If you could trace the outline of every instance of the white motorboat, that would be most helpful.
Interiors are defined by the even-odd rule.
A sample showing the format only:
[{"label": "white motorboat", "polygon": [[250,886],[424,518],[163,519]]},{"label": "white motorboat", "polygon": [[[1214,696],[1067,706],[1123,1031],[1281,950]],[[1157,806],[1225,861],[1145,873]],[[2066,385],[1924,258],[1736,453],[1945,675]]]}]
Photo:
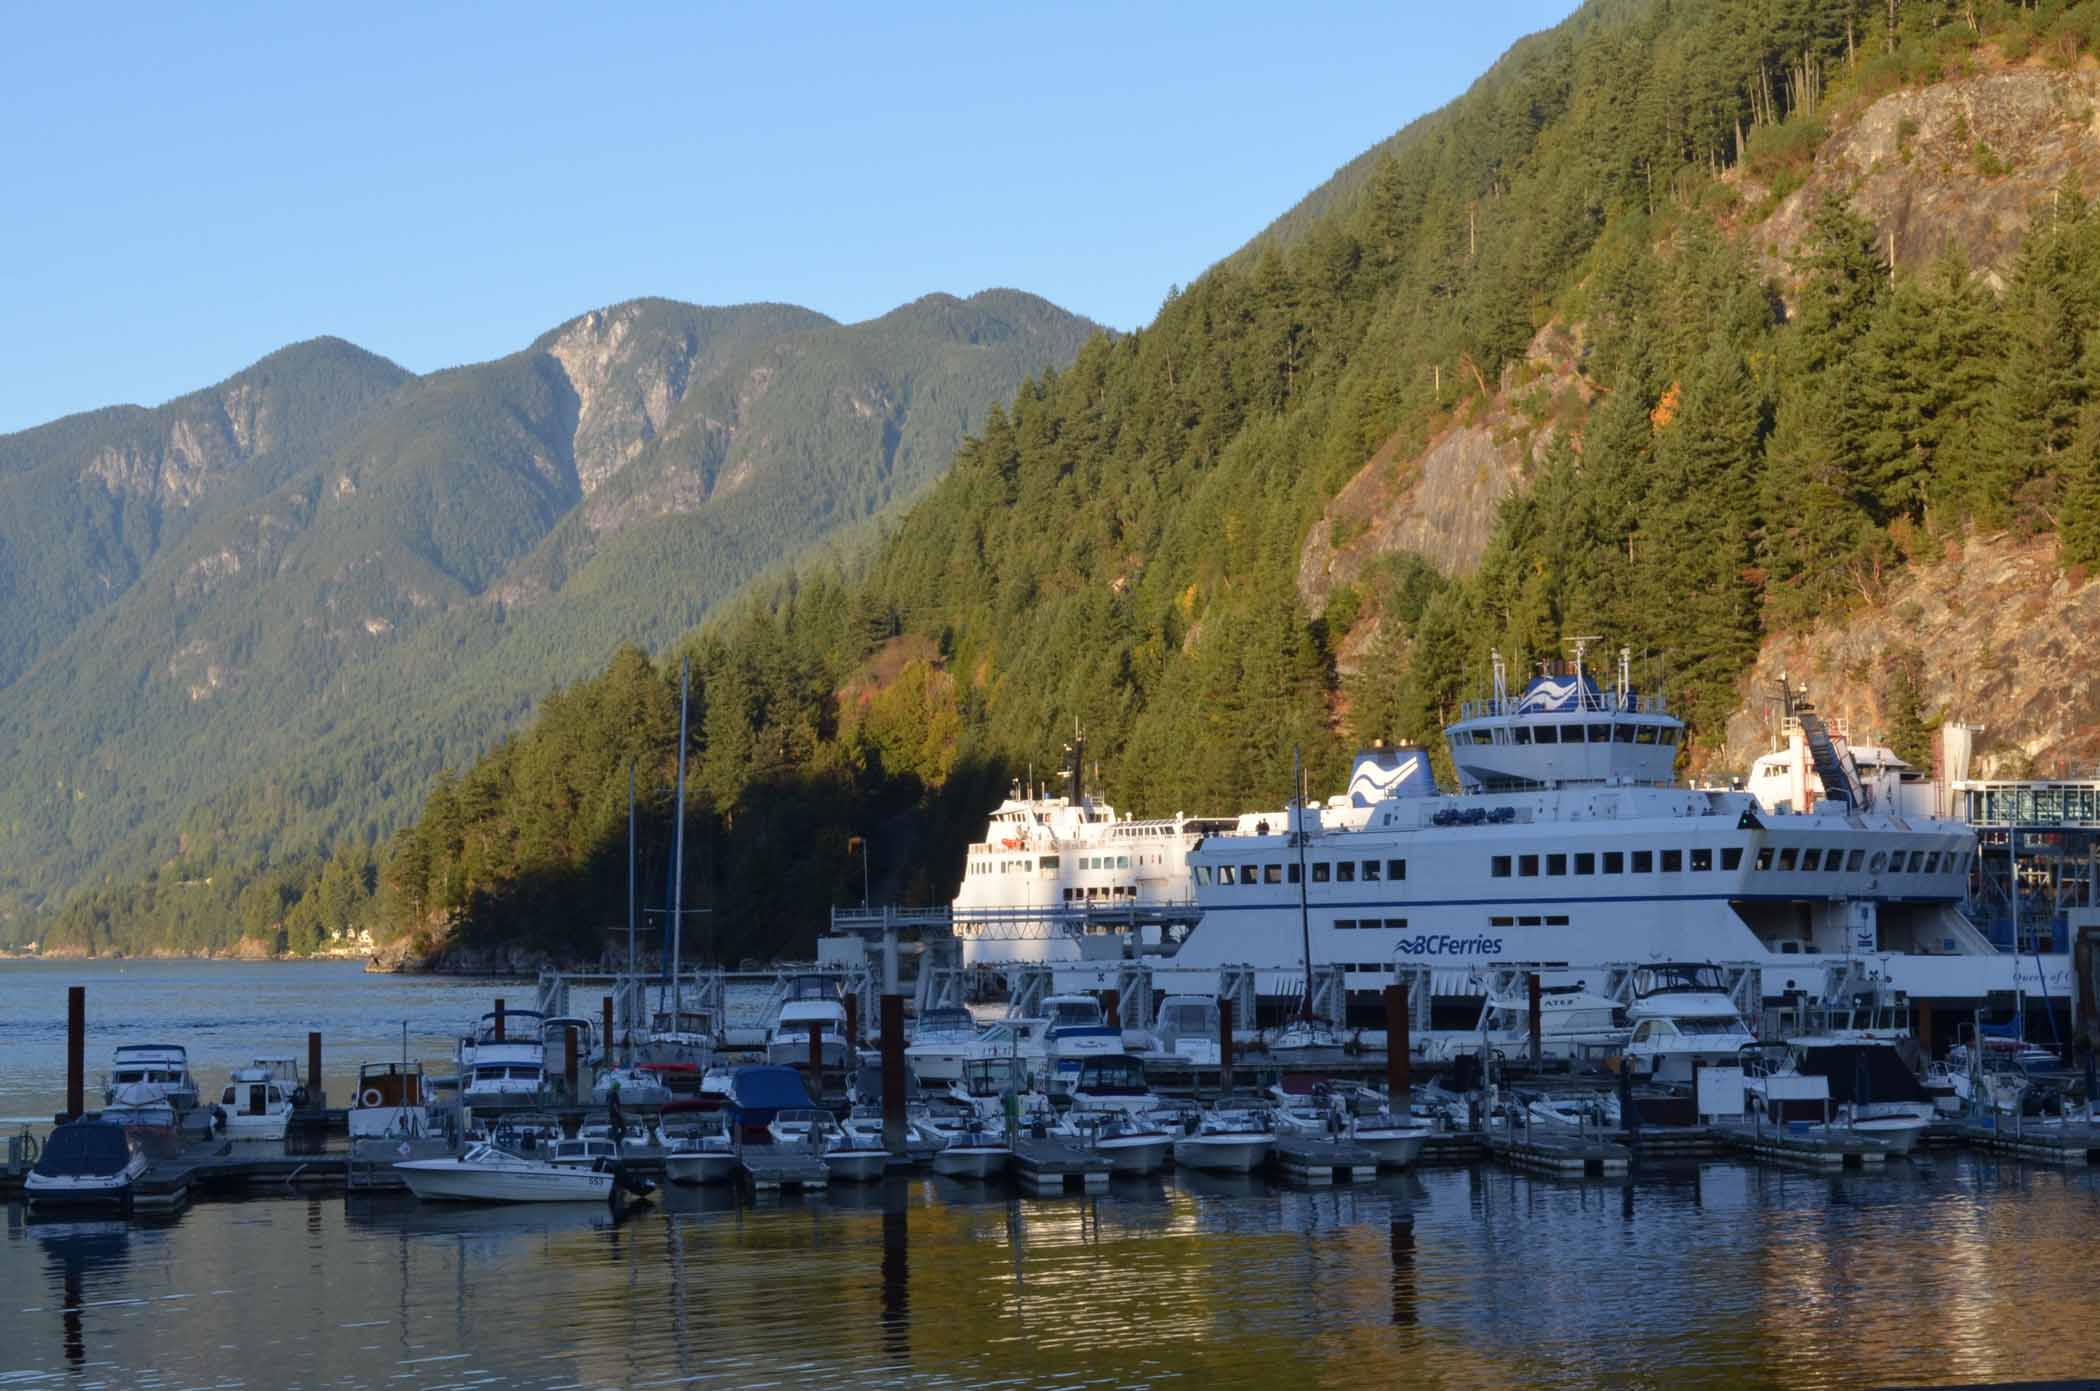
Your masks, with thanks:
[{"label": "white motorboat", "polygon": [[1202,1114],[1195,1130],[1174,1141],[1174,1157],[1178,1166],[1207,1172],[1250,1173],[1264,1166],[1273,1151],[1276,1139],[1272,1122],[1266,1111],[1249,1108],[1220,1106]]},{"label": "white motorboat", "polygon": [[615,1175],[608,1170],[567,1166],[539,1159],[526,1158],[484,1143],[457,1157],[401,1161],[393,1167],[417,1197],[426,1200],[498,1202],[564,1202],[609,1201],[615,1192]]},{"label": "white motorboat", "polygon": [[264,1067],[252,1066],[234,1070],[218,1101],[223,1127],[228,1138],[235,1141],[283,1141],[295,1109],[289,1088]]},{"label": "white motorboat", "polygon": [[1003,1171],[1013,1153],[1002,1132],[981,1126],[969,1126],[954,1132],[945,1147],[932,1156],[931,1165],[935,1173],[950,1177],[976,1179],[988,1178]]},{"label": "white motorboat", "polygon": [[857,1182],[881,1179],[890,1157],[881,1140],[879,1120],[872,1138],[863,1130],[847,1130],[830,1112],[819,1109],[790,1109],[779,1112],[767,1128],[777,1146],[802,1148],[821,1157],[832,1179]]},{"label": "white motorboat", "polygon": [[1301,1017],[1289,1021],[1271,1033],[1265,1041],[1269,1051],[1283,1053],[1341,1047],[1345,1041],[1344,1035],[1329,1022],[1311,1018]]},{"label": "white motorboat", "polygon": [[177,1158],[182,1147],[180,1118],[162,1090],[150,1084],[131,1083],[117,1089],[115,1096],[103,1107],[99,1117],[104,1122],[123,1127],[129,1139],[150,1157]]},{"label": "white motorboat", "polygon": [[670,1182],[682,1186],[724,1183],[735,1177],[739,1159],[735,1144],[718,1117],[715,1124],[685,1127],[664,1133],[667,1149],[664,1158],[666,1175]]},{"label": "white motorboat", "polygon": [[1221,1053],[1220,1042],[1221,1014],[1215,998],[1197,995],[1169,995],[1162,1001],[1155,1030],[1159,1051],[1198,1067],[1220,1066]]},{"label": "white motorboat", "polygon": [[1380,1168],[1407,1168],[1415,1163],[1435,1129],[1432,1125],[1414,1119],[1395,1117],[1388,1110],[1366,1115],[1352,1115],[1349,1119],[1346,1134],[1347,1140],[1373,1153]]},{"label": "white motorboat", "polygon": [[104,1088],[104,1102],[112,1101],[120,1089],[132,1085],[150,1086],[159,1090],[179,1116],[199,1105],[199,1088],[188,1067],[186,1050],[179,1045],[159,1044],[120,1045],[113,1052],[112,1067]]},{"label": "white motorboat", "polygon": [[1028,1079],[1016,1059],[994,1058],[969,1062],[961,1079],[951,1085],[946,1096],[966,1123],[995,1123],[1004,1126],[1011,1097],[1016,1121],[1025,1128],[1038,1122],[1055,1123],[1056,1116],[1047,1096],[1027,1088]]},{"label": "white motorboat", "polygon": [[[903,1148],[905,1156],[915,1162],[924,1161],[946,1146],[950,1137],[943,1134],[928,1122],[924,1104],[912,1104],[903,1121]],[[884,1118],[878,1106],[858,1108],[839,1123],[855,1148],[882,1150],[887,1154]]]},{"label": "white motorboat", "polygon": [[305,1108],[312,1102],[307,1081],[302,1076],[299,1063],[295,1058],[284,1057],[280,1058],[256,1058],[250,1066],[267,1070],[285,1089],[295,1108]]},{"label": "white motorboat", "polygon": [[432,1129],[428,1092],[421,1062],[399,1063],[368,1063],[361,1065],[353,1103],[348,1114],[349,1135],[353,1139],[426,1136]]},{"label": "white motorboat", "polygon": [[546,1149],[546,1161],[559,1166],[589,1168],[617,1161],[620,1155],[620,1144],[607,1136],[578,1136],[554,1140]]},{"label": "white motorboat", "polygon": [[1631,1032],[1622,1057],[1637,1075],[1659,1082],[1689,1084],[1696,1064],[1733,1065],[1743,1050],[1757,1044],[1727,991],[1721,971],[1713,965],[1698,963],[1657,963],[1636,968],[1632,980],[1633,999],[1626,1012]]},{"label": "white motorboat", "polygon": [[773,1065],[807,1067],[811,1058],[811,1033],[816,1032],[819,1063],[826,1071],[844,1071],[849,1063],[843,1004],[835,997],[808,995],[783,1002],[767,1038],[767,1061]]},{"label": "white motorboat", "polygon": [[616,1092],[622,1108],[659,1109],[673,1101],[674,1093],[663,1078],[662,1065],[646,1065],[628,1068],[607,1069],[599,1072],[594,1081],[592,1091],[593,1105],[607,1106]]},{"label": "white motorboat", "polygon": [[1046,1055],[1045,1036],[1051,1024],[1047,1018],[1007,1018],[984,1027],[969,1042],[947,1044],[920,1054],[911,1067],[920,1083],[930,1086],[959,1080],[971,1064],[988,1060],[1015,1060],[1024,1076],[1031,1076],[1044,1066]]},{"label": "white motorboat", "polygon": [[964,1058],[975,1055],[970,1051],[982,1032],[967,1010],[959,1008],[930,1009],[918,1019],[905,1050],[906,1067],[922,1082],[947,1082],[959,1078]]},{"label": "white motorboat", "polygon": [[1135,1115],[1152,1112],[1158,1104],[1138,1059],[1124,1054],[1085,1059],[1070,1088],[1069,1100],[1072,1107],[1079,1110],[1102,1111],[1112,1110]]},{"label": "white motorboat", "polygon": [[704,1071],[710,1066],[720,1041],[720,1022],[713,1012],[681,1004],[677,1009],[661,1009],[656,1012],[647,1036],[634,1050],[636,1064],[652,1064]]},{"label": "white motorboat", "polygon": [[31,1207],[124,1206],[130,1202],[135,1184],[148,1168],[148,1156],[122,1125],[100,1120],[75,1120],[55,1127],[45,1139],[39,1157],[24,1182],[24,1194]]},{"label": "white motorboat", "polygon": [[1124,1053],[1121,1030],[1107,1022],[1100,1001],[1086,994],[1052,995],[1043,1001],[1047,1022],[1042,1034],[1044,1061],[1043,1076],[1048,1091],[1060,1095],[1068,1091],[1086,1061]]},{"label": "white motorboat", "polygon": [[534,1010],[507,1010],[483,1014],[474,1032],[462,1039],[457,1053],[462,1079],[461,1096],[464,1106],[477,1111],[538,1105],[545,1082],[545,1050],[541,1037],[542,1016]]},{"label": "white motorboat", "polygon": [[1133,1176],[1155,1173],[1172,1157],[1176,1134],[1148,1116],[1117,1109],[1089,1110],[1075,1106],[1064,1118],[1055,1133],[1071,1138],[1110,1161],[1111,1174]]}]

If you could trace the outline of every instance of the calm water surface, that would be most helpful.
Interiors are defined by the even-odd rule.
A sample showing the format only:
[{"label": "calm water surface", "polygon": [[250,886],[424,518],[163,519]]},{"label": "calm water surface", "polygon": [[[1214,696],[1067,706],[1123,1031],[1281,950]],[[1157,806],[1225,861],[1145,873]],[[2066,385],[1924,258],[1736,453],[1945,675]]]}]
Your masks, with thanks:
[{"label": "calm water surface", "polygon": [[[1880,1173],[1823,1177],[1721,1163],[1668,1164],[1615,1184],[1536,1179],[1496,1169],[1444,1169],[1319,1192],[1189,1176],[1119,1186],[1102,1198],[1022,1199],[1001,1188],[922,1178],[810,1198],[738,1203],[728,1191],[676,1191],[616,1222],[606,1208],[461,1209],[390,1199],[289,1196],[207,1201],[160,1222],[45,1221],[11,1205],[0,1253],[0,1388],[43,1387],[1111,1386],[1840,1387],[2080,1376],[2100,1362],[2100,1178],[1947,1153]],[[421,999],[439,1039],[493,990],[337,975],[333,992],[371,991],[375,1014]],[[303,1040],[304,1023],[269,1019],[250,991],[228,984],[225,1011]],[[210,967],[154,968],[205,984],[278,968]],[[1,1072],[46,1046],[6,1035]],[[234,1062],[269,1048],[225,1040]],[[353,1038],[349,998],[328,1006]],[[187,1018],[214,1018],[210,995]]]}]

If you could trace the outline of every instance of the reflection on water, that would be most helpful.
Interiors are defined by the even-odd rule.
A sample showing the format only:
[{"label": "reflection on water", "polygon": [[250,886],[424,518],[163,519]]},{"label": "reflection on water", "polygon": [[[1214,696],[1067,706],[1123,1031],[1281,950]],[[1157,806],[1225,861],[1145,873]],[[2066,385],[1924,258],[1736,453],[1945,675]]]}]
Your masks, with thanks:
[{"label": "reflection on water", "polygon": [[1225,1385],[1625,1386],[1860,1385],[2078,1375],[2089,1361],[2096,1178],[1948,1156],[1875,1174],[1812,1175],[1710,1162],[1669,1165],[1624,1182],[1584,1183],[1450,1169],[1310,1192],[1197,1174],[1123,1185],[1101,1198],[1021,1199],[1002,1186],[916,1178],[813,1197],[741,1202],[727,1189],[676,1190],[619,1218],[602,1206],[471,1209],[387,1198],[267,1197],[201,1204],[161,1225],[31,1219],[13,1206],[0,1259],[0,1386],[169,1384],[554,1387],[638,1384],[1048,1386],[1196,1381]]}]

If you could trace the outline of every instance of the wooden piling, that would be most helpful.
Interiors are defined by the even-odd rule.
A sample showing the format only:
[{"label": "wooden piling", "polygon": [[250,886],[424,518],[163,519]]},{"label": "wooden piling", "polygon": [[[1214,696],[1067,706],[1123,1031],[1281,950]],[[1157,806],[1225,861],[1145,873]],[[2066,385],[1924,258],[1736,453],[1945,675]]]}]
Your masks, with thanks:
[{"label": "wooden piling", "polygon": [[602,1003],[602,1022],[603,1056],[607,1068],[614,1066],[616,1055],[614,1045],[614,997],[609,993]]},{"label": "wooden piling", "polygon": [[579,1098],[579,1069],[577,1028],[573,1024],[564,1026],[564,1076],[569,1100],[573,1105]]},{"label": "wooden piling", "polygon": [[1540,974],[1535,971],[1528,974],[1528,1019],[1530,1038],[1530,1060],[1535,1070],[1542,1062],[1542,984]]},{"label": "wooden piling", "polygon": [[894,1154],[903,1152],[906,1121],[903,995],[885,992],[880,1001],[880,1033],[882,1096],[885,1147]]},{"label": "wooden piling", "polygon": [[821,1096],[823,1085],[822,1056],[822,1020],[813,1019],[808,1022],[810,1083],[812,1096]]},{"label": "wooden piling", "polygon": [[77,1119],[85,1113],[85,987],[76,985],[68,988],[67,1099],[67,1119]]},{"label": "wooden piling", "polygon": [[1102,996],[1104,1016],[1109,1027],[1120,1030],[1120,992],[1114,989],[1104,991]]},{"label": "wooden piling", "polygon": [[501,1042],[505,1040],[505,1000],[499,996],[495,1001],[493,1037],[494,1041]]},{"label": "wooden piling", "polygon": [[1390,1107],[1396,1116],[1405,1114],[1411,1087],[1411,1047],[1408,991],[1405,985],[1395,983],[1385,987],[1384,1000],[1387,1036],[1387,1082]]},{"label": "wooden piling", "polygon": [[308,1036],[307,1076],[306,1081],[310,1107],[318,1111],[326,1108],[326,1099],[322,1076],[322,1034],[318,1031],[309,1031]]},{"label": "wooden piling", "polygon": [[847,992],[844,998],[846,1042],[849,1050],[859,1049],[861,1039],[859,1015],[859,1000],[856,992]]},{"label": "wooden piling", "polygon": [[1219,1084],[1221,1096],[1231,1094],[1234,1062],[1234,1006],[1231,999],[1222,997],[1219,1001],[1220,1027],[1220,1073]]}]

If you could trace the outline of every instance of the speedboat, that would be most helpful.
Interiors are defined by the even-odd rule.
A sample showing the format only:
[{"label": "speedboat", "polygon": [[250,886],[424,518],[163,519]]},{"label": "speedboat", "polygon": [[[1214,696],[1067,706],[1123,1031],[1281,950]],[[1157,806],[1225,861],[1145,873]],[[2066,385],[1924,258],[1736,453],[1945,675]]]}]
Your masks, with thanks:
[{"label": "speedboat", "polygon": [[1370,1114],[1354,1114],[1350,1116],[1346,1133],[1348,1140],[1373,1153],[1380,1168],[1407,1168],[1416,1162],[1428,1140],[1435,1132],[1433,1125],[1408,1117],[1397,1117],[1382,1109]]},{"label": "speedboat", "polygon": [[122,1126],[128,1138],[150,1157],[177,1158],[183,1144],[178,1115],[162,1090],[150,1084],[131,1083],[117,1089],[115,1096],[101,1110],[100,1119],[109,1124]]},{"label": "speedboat", "polygon": [[955,1131],[946,1146],[932,1156],[931,1163],[934,1172],[949,1177],[979,1179],[991,1177],[1004,1169],[1012,1153],[1003,1132],[973,1124]]},{"label": "speedboat", "polygon": [[562,1202],[609,1201],[615,1192],[615,1175],[608,1169],[580,1167],[523,1157],[483,1142],[457,1157],[400,1161],[393,1167],[420,1200],[502,1202]]},{"label": "speedboat", "polygon": [[871,1141],[864,1131],[847,1131],[829,1111],[812,1108],[780,1111],[768,1128],[777,1146],[802,1148],[821,1157],[831,1179],[858,1182],[882,1177],[890,1156],[881,1141],[879,1126]]},{"label": "speedboat", "polygon": [[1231,1173],[1248,1173],[1263,1167],[1273,1150],[1277,1138],[1267,1112],[1250,1108],[1220,1106],[1202,1114],[1194,1131],[1174,1141],[1174,1154],[1177,1165],[1201,1171]]},{"label": "speedboat", "polygon": [[927,1010],[917,1021],[904,1052],[906,1067],[923,1082],[953,1081],[960,1076],[962,1063],[981,1031],[966,1009],[959,1007]]},{"label": "speedboat", "polygon": [[237,1141],[283,1141],[295,1108],[288,1087],[264,1067],[252,1066],[234,1070],[219,1099],[222,1127],[229,1139]]},{"label": "speedboat", "polygon": [[736,1146],[719,1115],[706,1124],[685,1127],[664,1133],[667,1149],[664,1158],[666,1176],[674,1185],[691,1186],[728,1182],[735,1174],[739,1160]]},{"label": "speedboat", "polygon": [[606,1106],[616,1092],[623,1108],[659,1109],[673,1101],[673,1093],[661,1069],[682,1066],[674,1064],[647,1064],[636,1067],[602,1070],[595,1078],[592,1091],[593,1105]]},{"label": "speedboat", "polygon": [[356,1092],[348,1116],[349,1135],[353,1140],[426,1135],[432,1128],[424,1073],[420,1062],[400,1063],[367,1063],[360,1066]]},{"label": "speedboat", "polygon": [[1109,1160],[1112,1174],[1131,1176],[1150,1174],[1162,1168],[1172,1154],[1176,1135],[1152,1118],[1119,1109],[1090,1110],[1074,1106],[1054,1132],[1076,1140],[1086,1148]]},{"label": "speedboat", "polygon": [[[942,1133],[929,1123],[925,1106],[917,1104],[908,1108],[903,1121],[902,1145],[904,1157],[914,1163],[925,1161],[948,1144],[950,1136]],[[885,1123],[880,1106],[857,1106],[852,1114],[840,1121],[841,1128],[857,1148],[882,1150],[887,1154]]]},{"label": "speedboat", "polygon": [[199,1105],[199,1087],[188,1069],[186,1050],[179,1045],[157,1044],[120,1045],[113,1051],[112,1068],[104,1089],[104,1102],[112,1101],[121,1088],[135,1084],[156,1087],[165,1097],[179,1117]]},{"label": "speedboat", "polygon": [[135,1183],[149,1167],[145,1152],[122,1125],[100,1120],[75,1120],[55,1127],[43,1142],[42,1151],[24,1182],[25,1195],[31,1207],[124,1206],[130,1202]]}]

